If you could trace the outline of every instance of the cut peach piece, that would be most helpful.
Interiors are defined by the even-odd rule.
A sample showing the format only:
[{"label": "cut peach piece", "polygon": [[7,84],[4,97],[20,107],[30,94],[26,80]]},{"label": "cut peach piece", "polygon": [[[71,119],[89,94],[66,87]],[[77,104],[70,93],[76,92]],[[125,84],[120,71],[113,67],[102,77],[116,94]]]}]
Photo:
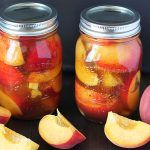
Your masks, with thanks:
[{"label": "cut peach piece", "polygon": [[120,85],[124,84],[123,83],[122,80],[118,77],[112,75],[111,73],[107,72],[105,73],[104,74],[103,81],[103,85],[107,87],[114,87]]},{"label": "cut peach piece", "polygon": [[99,80],[97,74],[88,69],[84,63],[86,55],[86,51],[84,46],[80,38],[77,42],[76,49],[76,61],[75,66],[76,74],[79,80],[85,84],[91,86],[93,86],[97,85]]},{"label": "cut peach piece", "polygon": [[28,80],[30,82],[34,83],[47,82],[51,80],[57,76],[60,72],[62,67],[62,64],[60,64],[53,69],[41,72],[33,72],[29,75]]},{"label": "cut peach piece", "polygon": [[31,98],[35,98],[39,96],[43,96],[42,95],[41,91],[37,90],[32,90],[31,93]]},{"label": "cut peach piece", "polygon": [[[136,40],[133,40],[129,42],[124,42],[112,44],[107,46],[95,45],[95,49],[91,49],[93,50],[89,53],[89,55],[91,58],[92,56],[91,61],[95,61],[95,62],[100,69],[104,69],[113,71],[124,72],[135,70],[138,68],[140,60],[141,54],[141,48],[139,44]],[[91,55],[90,53],[94,53],[96,55]]]},{"label": "cut peach piece", "polygon": [[75,128],[57,109],[57,116],[51,115],[47,115],[42,118],[39,124],[39,133],[40,135],[47,143],[56,148],[63,149],[69,149],[82,142],[87,138]]},{"label": "cut peach piece", "polygon": [[24,136],[19,134],[12,130],[6,127],[2,124],[0,124],[0,138],[1,140],[0,145],[0,149],[3,150],[38,150],[39,146],[38,144],[32,141]]},{"label": "cut peach piece", "polygon": [[38,90],[39,84],[40,83],[29,83],[29,88],[31,89]]},{"label": "cut peach piece", "polygon": [[4,62],[9,65],[16,66],[20,66],[24,64],[24,60],[21,48],[19,42],[18,42],[14,40],[10,40],[10,45],[5,55]]},{"label": "cut peach piece", "polygon": [[1,105],[11,111],[12,115],[17,116],[22,114],[21,108],[24,106],[23,102],[20,100],[14,99],[16,100],[14,100],[3,92],[3,91],[0,90],[0,105]]},{"label": "cut peach piece", "polygon": [[136,148],[142,146],[147,143],[149,142],[150,138],[150,125],[147,124],[143,122],[139,121],[135,121],[121,116],[112,112],[109,112],[108,115],[107,121],[104,129],[106,137],[114,144],[120,147],[127,148]]},{"label": "cut peach piece", "polygon": [[2,34],[1,33],[0,40],[0,48],[1,52],[0,57],[0,61],[2,61],[3,62],[8,48],[9,48],[10,39]]},{"label": "cut peach piece", "polygon": [[11,112],[7,109],[5,109],[5,108],[0,106],[0,123],[5,124],[8,122],[11,116]]},{"label": "cut peach piece", "polygon": [[128,91],[128,95],[127,102],[129,109],[134,110],[135,110],[138,104],[140,91],[140,71],[138,71],[135,76],[134,76],[132,80]]}]

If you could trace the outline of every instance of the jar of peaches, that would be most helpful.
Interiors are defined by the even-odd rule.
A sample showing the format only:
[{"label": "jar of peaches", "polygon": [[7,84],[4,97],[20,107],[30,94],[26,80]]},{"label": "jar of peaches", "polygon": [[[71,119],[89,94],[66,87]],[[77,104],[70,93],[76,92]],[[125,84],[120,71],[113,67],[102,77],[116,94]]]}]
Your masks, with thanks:
[{"label": "jar of peaches", "polygon": [[75,93],[76,101],[78,108],[82,115],[91,120],[98,122],[102,122],[106,120],[107,115],[109,111],[115,112],[124,116],[128,116],[132,114],[136,109],[138,105],[139,101],[140,79],[140,71],[142,52],[141,42],[139,38],[140,28],[140,17],[138,12],[134,10],[118,6],[112,6],[100,6],[88,8],[82,11],[81,15],[80,24],[80,36],[77,41],[76,46],[76,57],[75,66],[76,72],[75,89]]},{"label": "jar of peaches", "polygon": [[57,18],[57,12],[53,7],[49,7],[43,4],[37,3],[31,3],[19,3],[8,7],[3,10],[0,20],[0,83],[0,104],[11,111],[12,115],[18,118],[27,119],[32,119],[39,118],[48,113],[52,113],[57,107],[59,103],[62,83],[61,78],[62,56],[62,50],[61,41],[59,36],[57,32],[58,23]]}]

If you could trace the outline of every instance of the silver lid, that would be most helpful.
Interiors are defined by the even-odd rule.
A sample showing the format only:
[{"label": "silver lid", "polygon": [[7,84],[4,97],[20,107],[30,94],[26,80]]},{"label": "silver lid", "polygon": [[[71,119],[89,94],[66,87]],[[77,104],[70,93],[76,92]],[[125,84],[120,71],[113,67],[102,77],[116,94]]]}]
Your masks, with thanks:
[{"label": "silver lid", "polygon": [[117,39],[130,37],[135,35],[139,33],[141,29],[140,24],[140,16],[138,12],[134,10],[118,6],[106,5],[107,6],[103,6],[91,7],[86,9],[81,12],[80,24],[79,25],[80,30],[86,34],[91,36],[95,38],[96,38]]},{"label": "silver lid", "polygon": [[24,3],[20,3],[12,5],[6,8],[2,13],[0,19],[0,29],[5,32],[12,35],[17,36],[34,36],[46,34],[55,30],[58,26],[57,16],[57,12],[56,9],[51,6],[49,7],[45,5],[40,3],[26,2]]}]

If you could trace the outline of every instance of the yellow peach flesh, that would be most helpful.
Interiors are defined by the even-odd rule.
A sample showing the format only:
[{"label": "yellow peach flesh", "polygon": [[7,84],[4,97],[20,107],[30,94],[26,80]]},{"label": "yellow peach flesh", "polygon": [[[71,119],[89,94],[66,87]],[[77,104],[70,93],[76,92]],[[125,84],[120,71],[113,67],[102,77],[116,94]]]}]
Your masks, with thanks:
[{"label": "yellow peach flesh", "polygon": [[77,42],[76,49],[76,61],[75,66],[76,74],[80,81],[87,85],[92,86],[93,86],[97,85],[99,80],[98,81],[98,77],[97,74],[91,71],[87,68],[86,67],[84,63],[85,55],[86,51],[84,46],[80,38]]},{"label": "yellow peach flesh", "polygon": [[4,109],[6,108],[0,106],[0,116],[3,116],[6,117],[4,116],[9,117],[11,116],[11,113],[8,109]]},{"label": "yellow peach flesh", "polygon": [[150,136],[150,125],[147,124],[143,122],[139,121],[135,121],[121,116],[111,112],[109,112],[108,115],[107,121],[104,129],[106,137],[114,144],[120,147],[127,148],[134,148],[139,147],[149,142]]},{"label": "yellow peach flesh", "polygon": [[39,146],[38,144],[23,136],[13,131],[1,124],[0,125],[0,138],[1,140],[0,145],[0,149],[5,150],[3,149],[8,150],[20,150],[18,149],[23,150],[36,150],[40,147]]},{"label": "yellow peach flesh", "polygon": [[9,110],[10,110],[10,112],[15,116],[23,114],[22,113],[22,112],[17,104],[7,95],[2,91],[0,89],[0,105],[1,105]]},{"label": "yellow peach flesh", "polygon": [[131,110],[135,110],[138,104],[140,91],[140,71],[138,71],[131,82],[128,93],[128,99],[127,104],[128,102],[128,106]]},{"label": "yellow peach flesh", "polygon": [[57,76],[60,72],[61,70],[62,64],[59,65],[54,68],[55,69],[45,71],[41,73],[42,72],[33,72],[29,75],[28,80],[30,82],[35,83],[33,82],[38,83],[43,82],[47,82],[51,80]]},{"label": "yellow peach flesh", "polygon": [[119,77],[116,77],[111,74],[111,73],[106,72],[104,73],[103,82],[104,86],[109,87],[114,87],[120,85],[124,84],[123,83]]},{"label": "yellow peach flesh", "polygon": [[63,144],[67,142],[73,135],[74,131],[74,129],[73,129],[64,122],[63,121],[59,116],[47,115],[44,117],[43,117],[39,124],[39,132],[41,136],[47,143],[56,145],[59,144]]},{"label": "yellow peach flesh", "polygon": [[21,48],[19,42],[18,42],[14,40],[10,40],[10,45],[5,55],[4,62],[9,65],[15,66],[19,66],[24,64],[24,60]]}]

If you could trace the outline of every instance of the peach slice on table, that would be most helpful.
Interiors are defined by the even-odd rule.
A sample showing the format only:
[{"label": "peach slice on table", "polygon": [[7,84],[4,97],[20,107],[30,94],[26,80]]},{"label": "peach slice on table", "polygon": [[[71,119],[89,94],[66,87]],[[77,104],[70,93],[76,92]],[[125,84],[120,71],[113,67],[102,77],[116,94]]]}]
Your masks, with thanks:
[{"label": "peach slice on table", "polygon": [[4,92],[0,90],[0,105],[8,109],[12,114],[14,116],[22,115],[22,107],[24,107],[24,103],[23,100],[15,98],[15,99],[10,97],[10,96],[5,93]]},{"label": "peach slice on table", "polygon": [[149,142],[150,138],[150,125],[147,124],[143,122],[139,121],[135,121],[119,115],[109,111],[107,121],[104,128],[105,134],[108,139],[114,144],[120,147],[127,148],[136,148],[142,146],[147,143]]},{"label": "peach slice on table", "polygon": [[76,61],[75,66],[76,74],[79,80],[85,84],[91,86],[96,86],[98,83],[99,82],[98,75],[92,71],[87,68],[84,62],[85,60],[86,51],[84,46],[80,38],[77,42],[76,47]]},{"label": "peach slice on table", "polygon": [[27,80],[28,80],[28,82],[36,83],[47,82],[51,80],[57,76],[60,72],[62,67],[62,64],[58,64],[60,65],[57,65],[54,69],[48,70],[41,72],[34,72],[30,73],[30,74]]},{"label": "peach slice on table", "polygon": [[128,93],[127,102],[129,109],[134,110],[135,110],[138,104],[140,91],[140,75],[141,77],[140,71],[138,71],[133,78],[129,87]]},{"label": "peach slice on table", "polygon": [[1,138],[0,145],[0,149],[3,150],[38,150],[39,146],[39,145],[31,140],[20,134],[6,127],[2,124],[0,124],[0,140]]},{"label": "peach slice on table", "polygon": [[9,120],[11,117],[11,112],[7,109],[3,108],[5,107],[0,106],[0,123],[2,124],[6,124]]},{"label": "peach slice on table", "polygon": [[75,128],[57,109],[57,116],[51,115],[47,115],[42,118],[39,124],[39,133],[40,135],[47,143],[56,148],[63,149],[69,149],[82,142],[87,138]]}]

